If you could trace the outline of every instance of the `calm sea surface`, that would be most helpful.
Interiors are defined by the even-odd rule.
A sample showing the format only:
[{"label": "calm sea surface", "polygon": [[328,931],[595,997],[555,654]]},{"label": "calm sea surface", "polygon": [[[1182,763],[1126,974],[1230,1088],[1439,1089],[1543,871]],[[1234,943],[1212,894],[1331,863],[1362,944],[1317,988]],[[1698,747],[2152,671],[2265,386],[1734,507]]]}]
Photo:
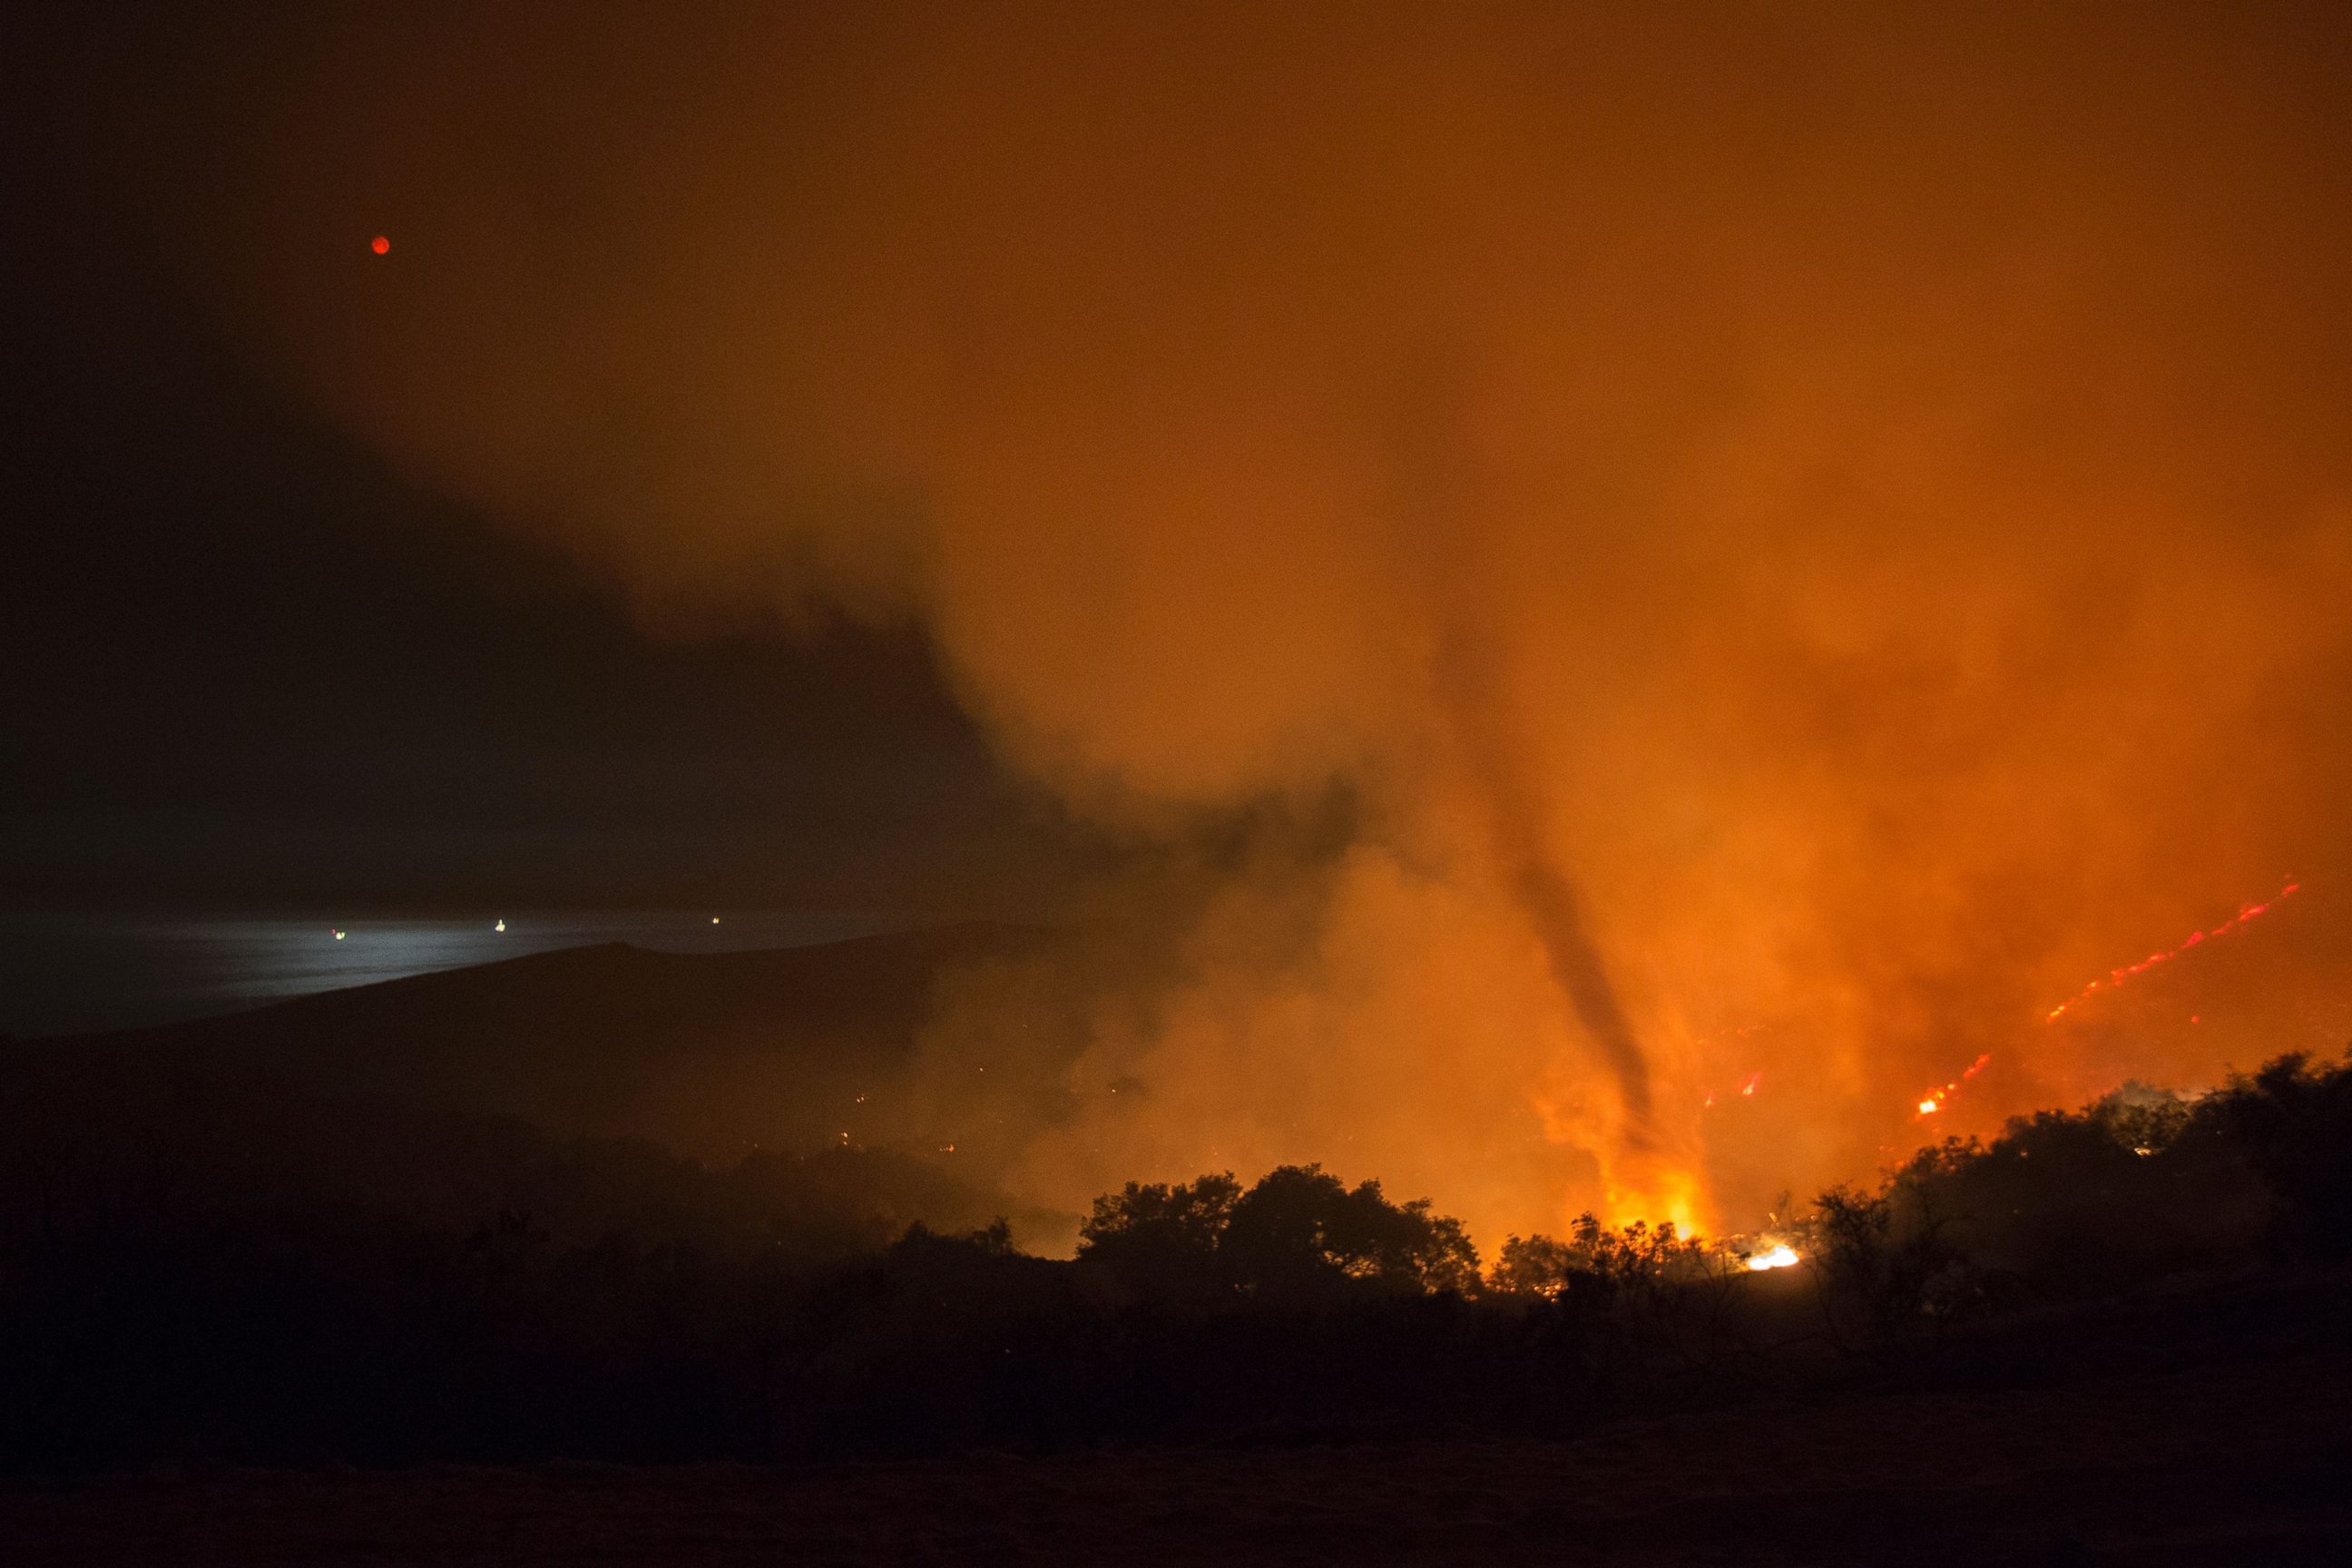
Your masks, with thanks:
[{"label": "calm sea surface", "polygon": [[830,910],[728,912],[680,912],[488,916],[445,920],[176,919],[0,915],[0,1033],[19,1038],[164,1023],[235,1010],[268,1001],[560,949],[614,941],[672,952],[721,952],[793,946],[870,934],[900,922]]}]

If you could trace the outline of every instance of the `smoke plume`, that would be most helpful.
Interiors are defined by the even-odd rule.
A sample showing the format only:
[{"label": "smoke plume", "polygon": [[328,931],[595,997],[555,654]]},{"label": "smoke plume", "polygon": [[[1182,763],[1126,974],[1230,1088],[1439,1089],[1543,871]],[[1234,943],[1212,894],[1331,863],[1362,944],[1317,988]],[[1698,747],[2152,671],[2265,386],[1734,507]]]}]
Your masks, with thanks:
[{"label": "smoke plume", "polygon": [[[161,73],[121,134],[160,143],[192,117],[213,131],[147,198],[247,352],[423,479],[612,564],[666,617],[811,596],[924,625],[1008,759],[1100,824],[1175,844],[1203,811],[1277,826],[1191,867],[1148,984],[977,976],[946,1008],[934,1050],[974,1070],[1044,1032],[1064,1098],[1053,1114],[1006,1111],[1006,1166],[1043,1197],[1072,1203],[1107,1182],[1310,1158],[1434,1196],[1491,1240],[1594,1205],[1734,1223],[1781,1186],[1862,1173],[1926,1136],[2140,1075],[2196,1081],[2278,1047],[2342,1043],[2347,816],[2352,210],[2341,17],[2255,7],[1708,11],[1360,5],[772,9],[688,20],[635,6],[314,18],[238,89]],[[2046,1024],[2054,1001],[2300,876],[2298,901],[2135,1001]],[[1990,1054],[1930,1128],[1916,1102]],[[1352,802],[1336,840],[1307,831],[1335,798]]]}]

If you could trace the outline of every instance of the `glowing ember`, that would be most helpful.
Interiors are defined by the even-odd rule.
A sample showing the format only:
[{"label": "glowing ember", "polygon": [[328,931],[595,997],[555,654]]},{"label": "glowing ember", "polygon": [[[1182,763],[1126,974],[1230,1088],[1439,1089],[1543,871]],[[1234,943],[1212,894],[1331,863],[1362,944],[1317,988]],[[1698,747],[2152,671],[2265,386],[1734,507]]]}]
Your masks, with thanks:
[{"label": "glowing ember", "polygon": [[2175,947],[2151,953],[2137,963],[2111,970],[2105,978],[2093,980],[2076,994],[2050,1010],[2044,1020],[2052,1023],[2085,1002],[2099,992],[2114,990],[2152,968],[2179,957],[2191,949],[2248,923],[2301,889],[2299,882],[2288,881],[2274,897],[2265,902],[2242,904],[2236,914],[2209,930],[2195,931]]},{"label": "glowing ember", "polygon": [[[1763,1075],[1761,1069],[1749,1074],[1740,1084],[1736,1092],[1741,1097],[1754,1098]],[[1714,1108],[1717,1099],[1717,1091],[1711,1089],[1704,1094],[1702,1109]]]},{"label": "glowing ember", "polygon": [[1959,1084],[1972,1079],[1987,1066],[1990,1059],[1990,1053],[1981,1055],[1955,1079],[1939,1088],[1930,1091],[1917,1102],[1917,1113],[1922,1116],[1935,1114],[1941,1110],[1947,1099],[1958,1089]]},{"label": "glowing ember", "polygon": [[1745,1261],[1748,1270],[1759,1272],[1793,1266],[1801,1260],[1798,1253],[1786,1243],[1780,1243],[1765,1251],[1749,1256]]}]

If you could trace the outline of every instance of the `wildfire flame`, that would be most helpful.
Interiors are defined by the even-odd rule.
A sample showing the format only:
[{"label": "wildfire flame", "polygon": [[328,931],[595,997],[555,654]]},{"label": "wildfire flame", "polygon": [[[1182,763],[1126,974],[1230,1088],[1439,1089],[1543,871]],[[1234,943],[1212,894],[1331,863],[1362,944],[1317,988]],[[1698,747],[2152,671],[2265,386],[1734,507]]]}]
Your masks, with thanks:
[{"label": "wildfire flame", "polygon": [[2174,948],[2154,952],[2139,962],[2111,970],[2107,976],[2089,982],[2079,993],[2047,1012],[2044,1022],[2053,1022],[2104,991],[2115,990],[2150,969],[2178,958],[2202,943],[2242,927],[2300,890],[2299,881],[2287,881],[2277,894],[2264,902],[2242,904],[2236,914],[2209,930],[2195,931]]},{"label": "wildfire flame", "polygon": [[1936,1114],[1943,1109],[1944,1103],[1961,1083],[1972,1079],[1990,1063],[1990,1054],[1987,1053],[1980,1056],[1955,1079],[1927,1092],[1917,1101],[1917,1113],[1922,1116]]},{"label": "wildfire flame", "polygon": [[[1754,1098],[1764,1073],[1759,1069],[1748,1075],[1741,1083],[1737,1091],[1740,1097]],[[1717,1092],[1710,1089],[1705,1093],[1702,1109],[1713,1108],[1717,1101]]]},{"label": "wildfire flame", "polygon": [[[2077,994],[2046,1013],[2045,1023],[2053,1023],[2100,993],[2111,992],[2160,964],[2166,963],[2214,939],[2242,927],[2302,889],[2299,880],[2285,882],[2277,894],[2261,903],[2242,903],[2235,914],[2210,928],[2193,931],[2175,947],[2150,954],[2137,963],[2111,970],[2105,977],[2093,980]],[[1916,1104],[1918,1117],[1938,1114],[1960,1082],[1974,1077],[1990,1060],[1989,1054],[1979,1058],[1958,1079],[1922,1095]],[[2200,1021],[2192,1015],[2191,1023]]]},{"label": "wildfire flame", "polygon": [[1800,1255],[1787,1243],[1781,1242],[1764,1251],[1751,1255],[1746,1258],[1746,1268],[1750,1271],[1759,1272],[1793,1266],[1801,1261]]}]

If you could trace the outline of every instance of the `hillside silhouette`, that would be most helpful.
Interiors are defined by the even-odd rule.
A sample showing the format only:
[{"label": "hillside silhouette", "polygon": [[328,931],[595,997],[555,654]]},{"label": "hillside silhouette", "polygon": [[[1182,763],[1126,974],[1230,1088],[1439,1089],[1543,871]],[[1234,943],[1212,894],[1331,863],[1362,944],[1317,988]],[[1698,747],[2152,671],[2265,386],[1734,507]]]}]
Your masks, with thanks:
[{"label": "hillside silhouette", "polygon": [[783,949],[719,953],[670,953],[609,942],[333,991],[210,1018],[138,1030],[45,1039],[20,1047],[27,1055],[122,1070],[266,1078],[327,1094],[383,1094],[471,1113],[520,1117],[552,1132],[653,1139],[680,1152],[729,1158],[752,1147],[795,1149],[836,1142],[859,1094],[877,1100],[910,1068],[941,977],[957,967],[1027,952],[1043,934],[1033,928],[970,923]]}]

